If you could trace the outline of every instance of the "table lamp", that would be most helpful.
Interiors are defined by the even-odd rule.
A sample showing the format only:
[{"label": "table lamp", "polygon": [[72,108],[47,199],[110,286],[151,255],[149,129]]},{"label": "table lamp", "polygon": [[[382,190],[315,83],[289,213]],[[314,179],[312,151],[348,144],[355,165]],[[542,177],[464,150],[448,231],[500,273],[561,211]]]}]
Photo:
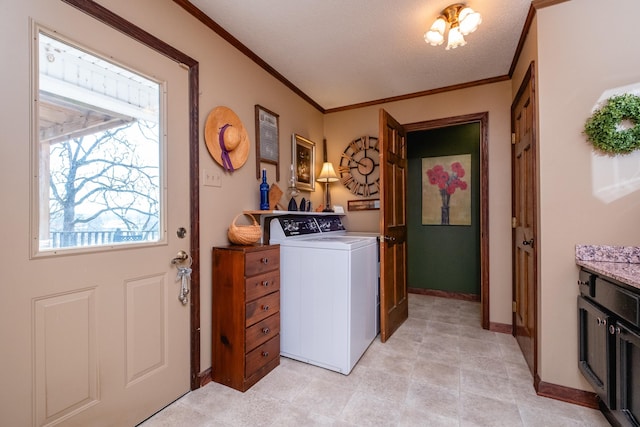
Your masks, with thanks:
[{"label": "table lamp", "polygon": [[331,201],[329,187],[329,183],[338,181],[339,179],[331,162],[324,162],[320,173],[316,181],[325,183],[325,207],[322,212],[333,212],[333,209],[331,209]]}]

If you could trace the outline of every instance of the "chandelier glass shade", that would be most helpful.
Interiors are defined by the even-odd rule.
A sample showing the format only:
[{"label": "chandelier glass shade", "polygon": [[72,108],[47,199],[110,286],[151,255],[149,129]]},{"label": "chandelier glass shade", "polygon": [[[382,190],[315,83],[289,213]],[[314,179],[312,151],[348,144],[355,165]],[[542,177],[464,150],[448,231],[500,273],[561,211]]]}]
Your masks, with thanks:
[{"label": "chandelier glass shade", "polygon": [[440,15],[424,35],[425,41],[433,46],[441,45],[444,41],[447,24],[449,25],[446,50],[453,49],[459,46],[464,46],[466,43],[464,36],[474,32],[478,27],[482,21],[481,15],[465,5],[461,3],[455,3],[442,10]]}]

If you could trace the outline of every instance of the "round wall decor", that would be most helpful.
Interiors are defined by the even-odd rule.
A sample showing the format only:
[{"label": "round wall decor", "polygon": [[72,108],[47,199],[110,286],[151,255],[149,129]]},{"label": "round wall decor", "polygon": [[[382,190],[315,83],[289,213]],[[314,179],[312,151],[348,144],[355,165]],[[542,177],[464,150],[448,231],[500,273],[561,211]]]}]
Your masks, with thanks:
[{"label": "round wall decor", "polygon": [[[592,143],[595,148],[607,154],[626,154],[640,147],[640,96],[629,94],[625,94],[610,97],[604,106],[594,112],[590,118],[586,121],[584,131],[588,141]],[[618,127],[625,122],[631,126],[625,129]]]},{"label": "round wall decor", "polygon": [[348,144],[341,155],[338,171],[340,173],[341,181],[353,194],[369,197],[378,193],[380,188],[380,168],[380,155],[378,145],[378,138],[369,136],[364,136],[355,139]]}]

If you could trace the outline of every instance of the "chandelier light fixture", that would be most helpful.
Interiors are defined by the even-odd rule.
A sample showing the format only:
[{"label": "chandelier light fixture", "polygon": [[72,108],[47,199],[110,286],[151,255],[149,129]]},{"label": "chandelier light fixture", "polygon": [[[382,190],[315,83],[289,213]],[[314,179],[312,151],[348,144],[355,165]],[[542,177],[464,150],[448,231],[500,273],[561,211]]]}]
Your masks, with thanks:
[{"label": "chandelier light fixture", "polygon": [[463,46],[467,43],[463,37],[475,31],[482,21],[481,15],[469,7],[462,3],[455,3],[443,9],[440,15],[432,25],[429,31],[425,33],[424,38],[426,42],[433,46],[437,46],[443,44],[447,23],[449,27],[446,50],[453,49],[459,46]]}]

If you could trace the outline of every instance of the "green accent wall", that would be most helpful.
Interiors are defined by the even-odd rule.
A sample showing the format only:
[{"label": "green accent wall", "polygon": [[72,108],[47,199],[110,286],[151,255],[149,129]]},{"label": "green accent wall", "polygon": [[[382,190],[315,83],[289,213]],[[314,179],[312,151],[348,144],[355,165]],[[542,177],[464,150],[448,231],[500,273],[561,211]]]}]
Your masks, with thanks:
[{"label": "green accent wall", "polygon": [[[408,246],[408,287],[480,295],[480,205],[479,201],[480,187],[479,153],[480,141],[480,123],[471,123],[423,131],[411,132],[407,136],[408,146],[408,192],[407,196]],[[470,176],[471,204],[471,225],[422,225],[422,158],[456,155],[471,154],[471,173],[464,177]]]}]

